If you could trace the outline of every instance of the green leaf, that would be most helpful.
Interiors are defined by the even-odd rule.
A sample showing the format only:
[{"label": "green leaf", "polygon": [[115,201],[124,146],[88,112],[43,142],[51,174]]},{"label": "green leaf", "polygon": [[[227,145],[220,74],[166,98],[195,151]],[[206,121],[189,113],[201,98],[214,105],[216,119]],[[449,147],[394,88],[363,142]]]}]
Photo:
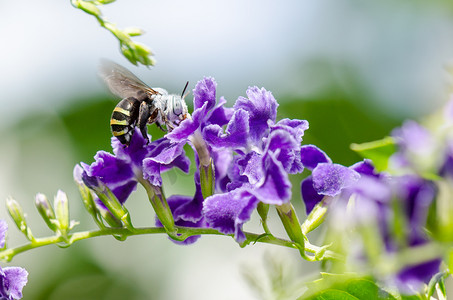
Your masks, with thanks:
[{"label": "green leaf", "polygon": [[352,143],[350,148],[364,158],[369,159],[373,161],[374,165],[378,171],[383,171],[387,169],[389,157],[396,152],[395,140],[391,137],[385,137],[383,139],[365,143],[359,144]]},{"label": "green leaf", "polygon": [[299,300],[303,300],[307,299],[312,300],[336,300],[363,299],[396,300],[396,298],[381,288],[374,282],[372,278],[357,277],[355,274],[337,274],[321,273],[322,278],[307,284],[308,290],[305,294],[300,297]]}]

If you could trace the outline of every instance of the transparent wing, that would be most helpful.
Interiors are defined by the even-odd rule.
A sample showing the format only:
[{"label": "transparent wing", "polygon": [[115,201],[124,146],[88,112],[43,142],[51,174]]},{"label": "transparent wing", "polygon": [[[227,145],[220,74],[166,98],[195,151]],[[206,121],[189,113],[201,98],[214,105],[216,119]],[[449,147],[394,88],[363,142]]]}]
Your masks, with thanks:
[{"label": "transparent wing", "polygon": [[143,93],[150,95],[159,94],[159,93],[151,88],[142,81],[135,76],[135,75],[125,68],[111,61],[107,60],[102,60],[99,69],[99,73],[100,77],[104,80],[111,92],[121,98],[133,97],[138,98],[143,95]]}]

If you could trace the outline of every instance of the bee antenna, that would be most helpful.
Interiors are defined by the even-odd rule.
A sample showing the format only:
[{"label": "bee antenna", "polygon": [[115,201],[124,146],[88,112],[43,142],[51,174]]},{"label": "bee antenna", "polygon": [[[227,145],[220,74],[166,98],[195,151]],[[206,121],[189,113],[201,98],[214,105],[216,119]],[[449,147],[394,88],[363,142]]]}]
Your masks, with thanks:
[{"label": "bee antenna", "polygon": [[189,82],[190,81],[187,81],[185,86],[182,92],[181,97],[182,98],[186,98],[184,97],[188,95],[186,94],[185,96],[184,94],[188,86]]}]

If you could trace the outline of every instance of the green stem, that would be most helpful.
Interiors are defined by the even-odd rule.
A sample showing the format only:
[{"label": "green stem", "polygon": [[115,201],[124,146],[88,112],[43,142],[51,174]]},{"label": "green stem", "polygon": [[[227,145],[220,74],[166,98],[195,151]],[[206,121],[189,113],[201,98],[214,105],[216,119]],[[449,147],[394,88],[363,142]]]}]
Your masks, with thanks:
[{"label": "green stem", "polygon": [[[17,247],[6,249],[0,252],[0,260],[12,261],[13,257],[23,252],[33,249],[53,244],[66,243],[70,245],[78,241],[95,237],[112,235],[125,237],[137,235],[166,233],[165,229],[161,227],[144,227],[142,228],[134,228],[133,232],[125,228],[107,228],[98,230],[77,232],[68,235],[66,240],[62,237],[57,235],[43,238],[38,238],[31,242]],[[287,240],[268,236],[261,237],[262,235],[253,233],[245,232],[245,234],[248,240],[263,243],[287,247],[297,249],[294,243]],[[203,235],[225,235],[214,229],[208,228],[196,228],[176,226],[177,233],[184,236]],[[339,256],[330,251],[327,251],[323,258],[326,259],[338,259]],[[306,252],[317,253],[321,247],[306,245]]]},{"label": "green stem", "polygon": [[277,212],[287,233],[289,237],[295,244],[300,251],[302,257],[307,260],[312,260],[314,259],[306,255],[305,250],[305,243],[306,237],[303,235],[300,223],[295,212],[295,210],[291,203],[286,203],[279,206],[276,206]]},{"label": "green stem", "polygon": [[183,240],[186,239],[176,234],[176,228],[173,216],[170,208],[164,196],[161,188],[156,186],[151,185],[148,181],[142,178],[139,178],[139,181],[146,191],[150,202],[151,203],[156,214],[166,231],[168,235],[172,238],[176,240]]},{"label": "green stem", "polygon": [[205,199],[210,196],[214,194],[215,184],[214,166],[211,158],[209,165],[206,166],[202,164],[200,164],[200,182],[203,198]]}]

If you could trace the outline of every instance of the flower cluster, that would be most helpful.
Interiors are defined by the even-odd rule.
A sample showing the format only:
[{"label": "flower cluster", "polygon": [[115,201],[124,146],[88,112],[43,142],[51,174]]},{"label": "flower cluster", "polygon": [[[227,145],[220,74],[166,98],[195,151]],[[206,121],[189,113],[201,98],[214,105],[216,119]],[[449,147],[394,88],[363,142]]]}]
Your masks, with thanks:
[{"label": "flower cluster", "polygon": [[205,78],[196,85],[194,92],[194,106],[193,119],[184,122],[166,137],[176,142],[191,140],[196,150],[198,144],[205,144],[214,163],[215,175],[215,194],[206,198],[203,203],[202,215],[207,225],[225,234],[233,234],[238,242],[242,242],[246,239],[241,226],[250,219],[251,214],[260,202],[266,204],[281,205],[290,201],[291,197],[291,184],[288,178],[288,174],[301,173],[303,169],[300,157],[300,145],[304,132],[308,127],[308,122],[304,120],[292,120],[286,119],[276,122],[278,103],[270,92],[253,86],[247,90],[247,98],[239,97],[232,108],[223,107],[226,101],[222,98],[216,104],[216,82],[211,78]]},{"label": "flower cluster", "polygon": [[[415,122],[407,122],[393,133],[398,150],[390,159],[392,167],[387,173],[377,171],[371,160],[366,159],[349,167],[334,163],[325,152],[314,145],[302,145],[303,137],[309,126],[306,120],[288,119],[276,120],[278,104],[272,93],[263,88],[251,87],[246,92],[247,97],[239,97],[232,107],[225,107],[226,101],[223,97],[217,100],[215,79],[207,77],[198,82],[194,90],[194,110],[191,116],[162,138],[148,144],[138,131],[133,136],[129,146],[125,147],[112,137],[113,154],[99,150],[92,165],[81,163],[75,170],[76,180],[94,191],[97,209],[110,213],[123,222],[127,213],[115,213],[115,200],[121,207],[139,182],[147,191],[157,216],[156,225],[164,227],[175,243],[190,244],[199,239],[197,235],[181,236],[177,228],[212,228],[225,235],[232,235],[240,245],[249,239],[243,228],[257,208],[264,224],[269,206],[275,206],[291,241],[305,259],[306,234],[317,227],[329,212],[328,232],[336,237],[332,242],[332,248],[349,258],[354,270],[366,270],[384,281],[391,280],[397,288],[405,293],[418,292],[439,270],[442,256],[437,255],[424,259],[417,258],[409,263],[396,264],[390,268],[379,263],[386,261],[408,249],[430,244],[433,238],[426,231],[430,209],[439,197],[439,189],[433,176],[450,178],[453,173],[453,147],[442,147],[443,156],[433,155],[445,142],[435,144],[436,137]],[[190,161],[183,150],[186,143],[194,150],[196,165],[194,177],[195,191],[194,196],[172,195],[167,199],[163,196],[161,173],[175,167],[189,173]],[[305,168],[312,173],[301,182],[301,193],[308,220],[301,226],[290,202],[292,198],[290,175],[301,173]],[[320,259],[324,250],[320,251],[313,259]],[[267,235],[271,235],[265,223],[263,227]],[[429,165],[415,164],[422,159]],[[151,200],[152,195],[157,195],[157,200]]]}]

